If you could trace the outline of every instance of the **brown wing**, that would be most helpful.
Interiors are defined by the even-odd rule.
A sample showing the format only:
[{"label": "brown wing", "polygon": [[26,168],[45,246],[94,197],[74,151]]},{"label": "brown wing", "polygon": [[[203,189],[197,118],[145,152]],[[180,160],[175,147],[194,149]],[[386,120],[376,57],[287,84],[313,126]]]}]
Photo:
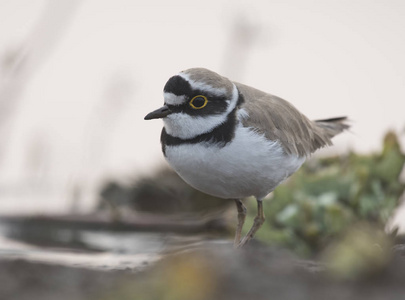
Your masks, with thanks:
[{"label": "brown wing", "polygon": [[302,156],[308,156],[316,150],[322,147],[332,144],[331,138],[348,127],[344,122],[345,118],[339,118],[317,121],[311,121],[297,110],[292,104],[278,97],[263,92],[239,83],[235,83],[240,92],[244,97],[245,101],[240,108],[245,109],[250,116],[242,120],[242,124],[247,127],[251,127],[263,134],[270,140],[275,140],[279,141],[287,153]]}]

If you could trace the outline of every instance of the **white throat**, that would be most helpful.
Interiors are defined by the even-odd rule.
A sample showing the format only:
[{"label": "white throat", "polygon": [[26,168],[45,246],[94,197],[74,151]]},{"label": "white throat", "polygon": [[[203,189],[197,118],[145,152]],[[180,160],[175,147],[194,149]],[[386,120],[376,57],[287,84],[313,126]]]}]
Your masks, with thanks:
[{"label": "white throat", "polygon": [[235,85],[233,83],[233,87],[232,98],[229,100],[227,100],[228,104],[227,110],[222,114],[206,116],[192,116],[185,113],[173,113],[164,118],[163,117],[164,126],[166,131],[169,135],[183,139],[188,139],[193,138],[199,135],[207,133],[225,122],[229,113],[235,108],[238,101],[238,91]]}]

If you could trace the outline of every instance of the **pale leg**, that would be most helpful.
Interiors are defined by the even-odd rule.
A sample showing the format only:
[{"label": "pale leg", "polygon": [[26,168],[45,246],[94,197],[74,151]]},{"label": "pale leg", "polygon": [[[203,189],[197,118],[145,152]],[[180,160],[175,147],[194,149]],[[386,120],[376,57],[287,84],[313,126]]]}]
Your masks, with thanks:
[{"label": "pale leg", "polygon": [[238,217],[238,222],[235,235],[234,244],[235,249],[240,244],[241,238],[241,234],[242,230],[245,220],[247,212],[247,210],[240,199],[235,199],[236,207],[237,205]]},{"label": "pale leg", "polygon": [[265,218],[263,210],[263,205],[262,200],[257,199],[258,211],[257,215],[254,220],[254,222],[250,230],[239,244],[237,247],[239,248],[242,247],[252,239],[255,234],[260,227],[261,227],[265,220]]}]

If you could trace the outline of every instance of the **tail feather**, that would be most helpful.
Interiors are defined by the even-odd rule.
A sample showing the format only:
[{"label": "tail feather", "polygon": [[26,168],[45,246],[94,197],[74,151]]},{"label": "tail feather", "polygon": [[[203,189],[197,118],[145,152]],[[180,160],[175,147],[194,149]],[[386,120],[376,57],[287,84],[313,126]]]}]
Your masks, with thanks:
[{"label": "tail feather", "polygon": [[348,120],[347,117],[335,117],[337,118],[332,118],[319,120],[315,120],[315,122],[319,127],[323,129],[323,130],[329,139],[340,133],[350,128],[350,125],[346,124]]}]

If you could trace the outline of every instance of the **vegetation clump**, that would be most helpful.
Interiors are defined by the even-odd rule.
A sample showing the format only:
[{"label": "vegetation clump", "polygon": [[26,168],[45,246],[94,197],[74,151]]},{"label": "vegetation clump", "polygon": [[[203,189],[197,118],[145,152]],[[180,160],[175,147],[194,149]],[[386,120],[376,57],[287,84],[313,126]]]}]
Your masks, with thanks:
[{"label": "vegetation clump", "polygon": [[[266,222],[257,234],[257,238],[269,244],[274,244],[289,248],[304,256],[315,254],[322,249],[334,238],[345,233],[349,229],[358,224],[365,224],[372,227],[377,231],[383,231],[394,210],[398,205],[405,188],[405,184],[400,182],[399,178],[405,163],[405,156],[401,151],[397,137],[392,131],[385,135],[382,153],[367,155],[352,153],[343,156],[315,159],[309,161],[285,183],[277,187],[269,200],[264,206],[266,218]],[[252,204],[249,221],[254,218],[255,209]]]}]

